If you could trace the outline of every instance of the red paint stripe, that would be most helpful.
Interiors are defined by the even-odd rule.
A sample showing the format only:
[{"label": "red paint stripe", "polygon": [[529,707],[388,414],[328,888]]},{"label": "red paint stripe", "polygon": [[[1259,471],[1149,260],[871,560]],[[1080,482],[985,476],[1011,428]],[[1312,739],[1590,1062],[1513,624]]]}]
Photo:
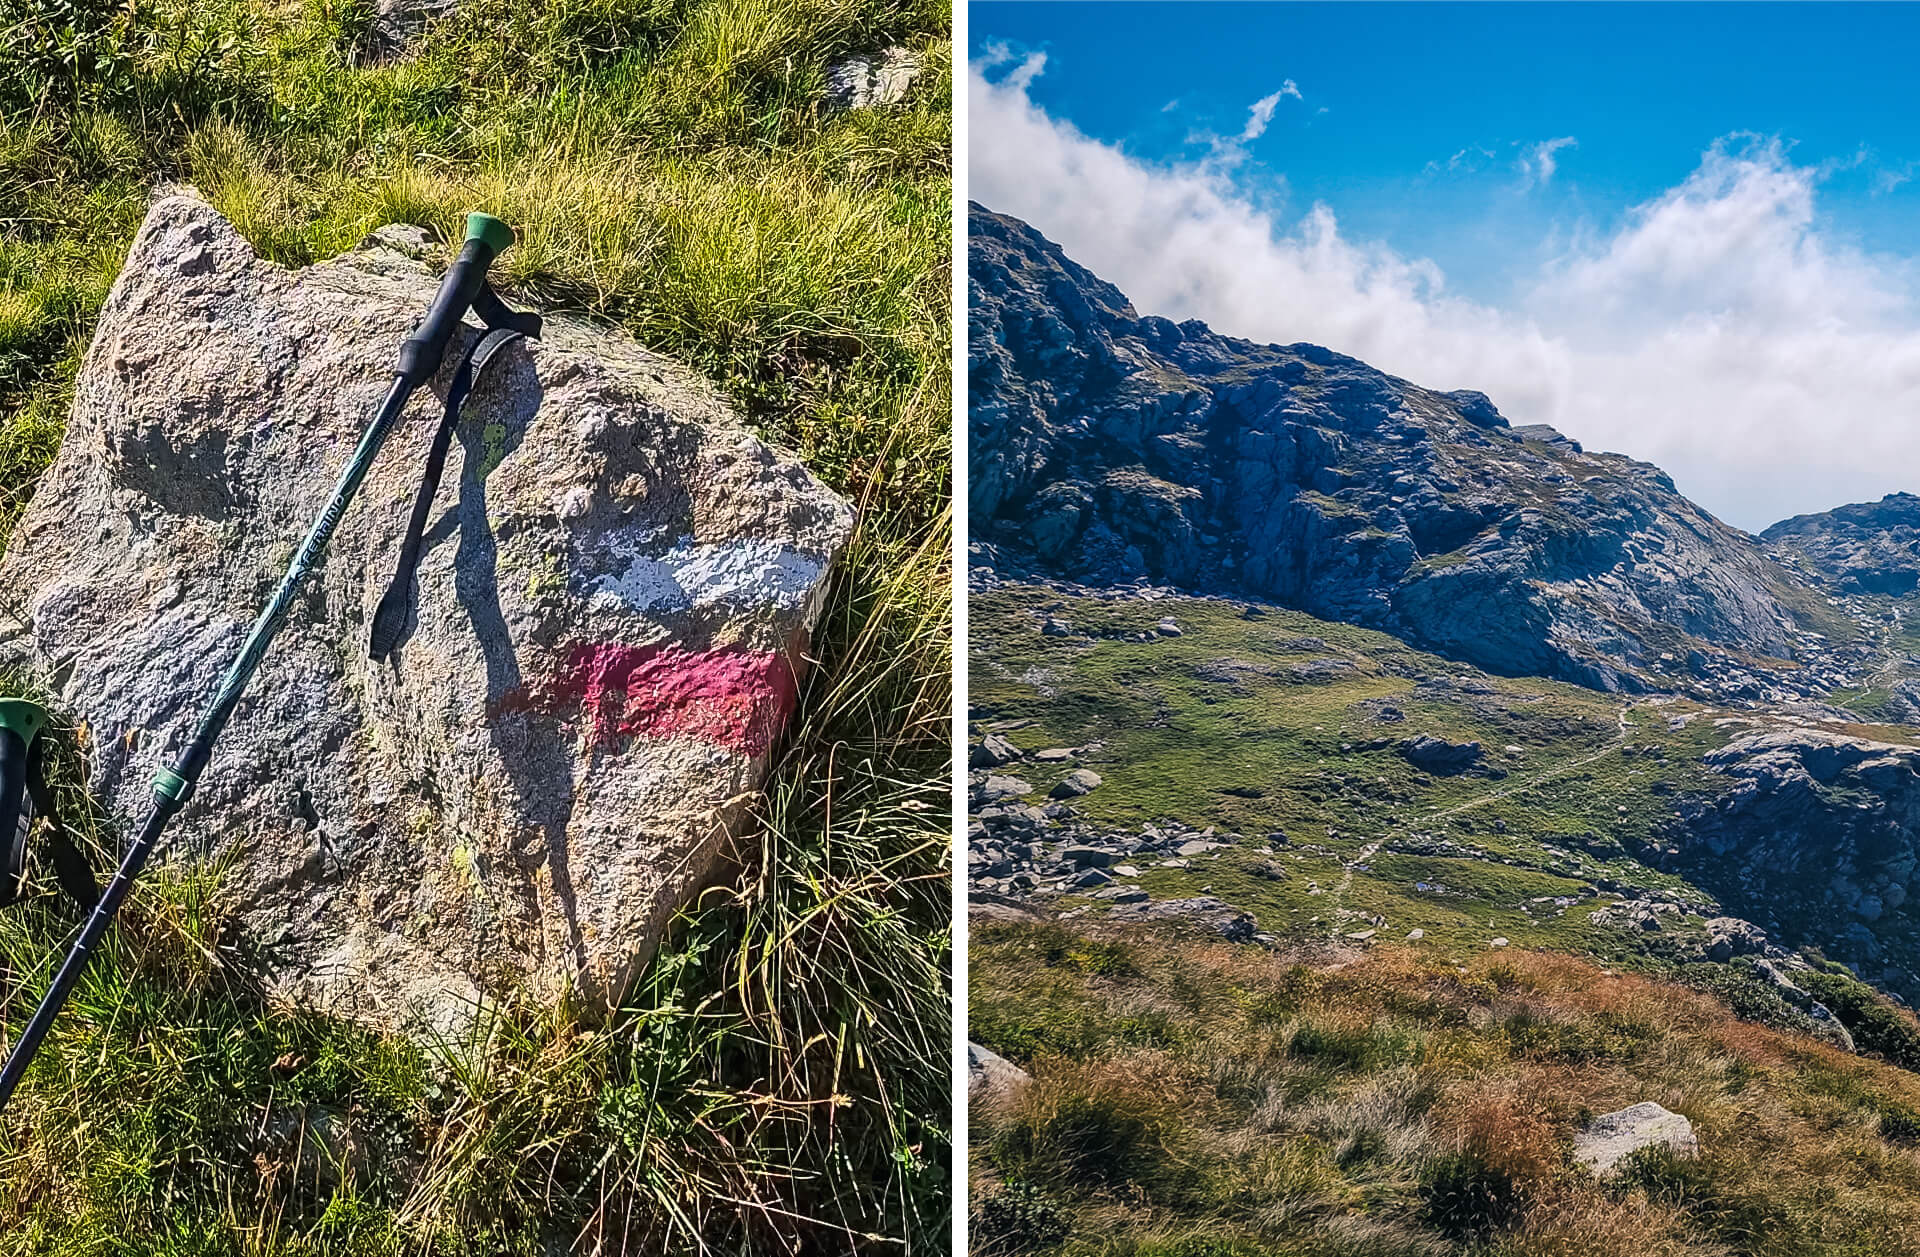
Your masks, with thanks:
[{"label": "red paint stripe", "polygon": [[595,743],[609,743],[627,735],[693,735],[751,756],[765,752],[791,715],[797,702],[797,676],[787,654],[741,650],[692,651],[676,646],[626,646],[614,643],[576,644],[554,676],[538,687],[537,697],[518,690],[496,703],[496,713],[532,707],[563,715],[584,711]]}]

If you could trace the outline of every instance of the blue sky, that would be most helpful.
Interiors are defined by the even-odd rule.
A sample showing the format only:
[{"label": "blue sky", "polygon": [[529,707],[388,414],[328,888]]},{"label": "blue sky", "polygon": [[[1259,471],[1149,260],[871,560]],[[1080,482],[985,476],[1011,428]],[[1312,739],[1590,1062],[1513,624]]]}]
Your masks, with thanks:
[{"label": "blue sky", "polygon": [[[1300,95],[1282,97],[1264,134],[1247,144],[1249,187],[1301,204],[1328,201],[1351,229],[1435,259],[1465,291],[1493,298],[1509,268],[1511,232],[1574,217],[1610,226],[1623,211],[1683,179],[1713,139],[1743,131],[1789,138],[1796,161],[1832,165],[1820,206],[1833,228],[1877,249],[1920,250],[1920,106],[1913,80],[1920,63],[1920,5],[1354,4],[975,3],[969,12],[974,57],[994,42],[1050,54],[1030,95],[1053,115],[1151,160],[1201,155],[1204,134],[1238,135],[1253,103],[1293,82]],[[1556,171],[1544,188],[1516,168],[1537,144],[1570,136],[1577,142],[1554,151]]]},{"label": "blue sky", "polygon": [[1554,422],[1590,443],[1663,463],[1696,498],[1743,527],[1920,482],[1920,405],[1920,115],[1911,81],[1920,62],[1920,5],[971,4],[969,12],[972,195],[1034,222],[1148,308],[1265,340],[1318,339],[1434,387],[1482,387],[1517,420]]}]

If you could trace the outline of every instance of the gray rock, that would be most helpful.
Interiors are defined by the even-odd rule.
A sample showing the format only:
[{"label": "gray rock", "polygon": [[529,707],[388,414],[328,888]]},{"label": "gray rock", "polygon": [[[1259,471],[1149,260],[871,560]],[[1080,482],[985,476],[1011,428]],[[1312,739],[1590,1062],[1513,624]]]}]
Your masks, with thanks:
[{"label": "gray rock", "polygon": [[1476,741],[1455,744],[1434,736],[1422,735],[1400,742],[1399,751],[1414,767],[1437,776],[1457,775],[1484,767],[1482,745]]},{"label": "gray rock", "polygon": [[1104,783],[1100,775],[1088,769],[1082,768],[1073,771],[1054,785],[1050,792],[1050,796],[1056,798],[1069,798],[1083,796]]},{"label": "gray rock", "polygon": [[1072,845],[1061,848],[1060,856],[1078,868],[1111,866],[1117,857],[1115,852],[1103,848],[1086,845]]},{"label": "gray rock", "polygon": [[1155,627],[1158,634],[1164,637],[1179,637],[1183,635],[1183,630],[1170,615],[1158,621]]},{"label": "gray rock", "polygon": [[978,814],[977,818],[985,829],[1003,838],[1018,836],[1031,836],[1046,828],[1046,818],[1041,810],[1030,805],[1016,805],[984,808]]},{"label": "gray rock", "polygon": [[827,75],[828,99],[839,108],[860,109],[894,105],[902,102],[923,69],[922,57],[910,50],[895,45],[873,55],[863,54],[850,57],[832,66]]},{"label": "gray rock", "polygon": [[457,0],[376,0],[364,52],[367,60],[374,64],[388,63],[405,58],[419,41],[430,24],[454,10]]},{"label": "gray rock", "polygon": [[1697,1155],[1698,1143],[1688,1118],[1649,1101],[1596,1117],[1574,1136],[1574,1158],[1601,1176],[1605,1175],[1631,1153],[1645,1147],[1665,1146],[1684,1156]]},{"label": "gray rock", "polygon": [[1251,942],[1257,931],[1257,924],[1251,915],[1238,911],[1216,897],[1205,895],[1191,898],[1139,902],[1114,909],[1113,919],[1165,923],[1182,923],[1198,927],[1232,942]]},{"label": "gray rock", "polygon": [[970,796],[978,804],[989,804],[1030,795],[1035,788],[1024,779],[1008,775],[990,775],[979,785],[974,788]]},{"label": "gray rock", "polygon": [[968,1059],[968,1099],[972,1105],[997,1105],[1013,1098],[1031,1082],[1031,1076],[1024,1070],[990,1050],[970,1041],[967,1045]]},{"label": "gray rock", "polygon": [[[615,332],[557,319],[545,340],[507,348],[469,402],[428,526],[409,637],[385,664],[366,659],[366,626],[388,578],[439,408],[430,395],[414,401],[343,520],[326,561],[265,659],[172,835],[175,855],[227,864],[226,889],[280,996],[379,1026],[457,1031],[483,999],[520,986],[545,999],[576,985],[594,1003],[614,997],[650,954],[669,916],[712,875],[790,715],[808,637],[853,513],[791,458],[758,442],[700,379]],[[101,312],[62,444],[0,564],[0,586],[28,616],[34,666],[91,733],[93,784],[114,812],[143,817],[155,769],[177,753],[390,382],[394,355],[438,286],[428,267],[381,246],[292,273],[264,260],[206,203],[178,194],[154,203]]]},{"label": "gray rock", "polygon": [[992,768],[1015,762],[1021,758],[1021,752],[1006,738],[997,734],[988,734],[969,756],[969,768]]}]

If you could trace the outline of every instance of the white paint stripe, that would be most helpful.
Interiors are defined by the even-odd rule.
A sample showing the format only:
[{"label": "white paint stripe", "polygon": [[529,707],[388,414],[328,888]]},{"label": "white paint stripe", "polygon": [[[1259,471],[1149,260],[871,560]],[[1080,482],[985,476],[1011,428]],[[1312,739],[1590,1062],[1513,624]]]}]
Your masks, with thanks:
[{"label": "white paint stripe", "polygon": [[623,573],[598,577],[593,584],[589,603],[597,609],[627,609],[640,611],[685,610],[715,605],[764,606],[792,609],[802,606],[823,575],[823,563],[769,540],[755,539],[706,545],[695,544],[689,535],[660,556],[633,555]]}]

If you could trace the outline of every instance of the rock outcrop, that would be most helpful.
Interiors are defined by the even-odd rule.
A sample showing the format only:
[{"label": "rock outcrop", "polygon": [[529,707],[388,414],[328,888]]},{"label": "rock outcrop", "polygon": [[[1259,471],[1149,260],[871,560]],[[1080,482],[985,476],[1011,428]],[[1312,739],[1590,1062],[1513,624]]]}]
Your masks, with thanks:
[{"label": "rock outcrop", "polygon": [[1711,798],[1682,800],[1681,810],[1689,843],[1715,857],[1732,857],[1755,884],[1792,890],[1795,901],[1819,901],[1845,919],[1872,923],[1904,907],[1920,885],[1920,748],[1875,741],[1808,728],[1782,727],[1749,733],[1706,755],[1705,763],[1731,780],[1731,788]]},{"label": "rock outcrop", "polygon": [[1773,525],[1760,534],[1762,540],[1815,579],[1844,594],[1874,594],[1899,597],[1920,591],[1920,496],[1895,492],[1877,502],[1846,505],[1829,512],[1797,516]]},{"label": "rock outcrop", "polygon": [[432,23],[451,14],[457,0],[375,0],[361,51],[368,61],[374,64],[384,64],[404,59],[418,44]]},{"label": "rock outcrop", "polygon": [[1598,1174],[1606,1175],[1623,1159],[1642,1148],[1665,1147],[1682,1156],[1692,1156],[1698,1153],[1698,1141],[1687,1118],[1651,1101],[1645,1101],[1621,1110],[1596,1117],[1574,1136],[1574,1159]]},{"label": "rock outcrop", "polygon": [[[1674,866],[1748,916],[1774,921],[1768,930],[1795,947],[1816,945],[1876,984],[1911,998],[1920,995],[1920,948],[1912,925],[1915,895],[1920,893],[1920,748],[1797,725],[1773,725],[1739,735],[1703,760],[1725,782],[1722,789],[1676,796],[1668,834]],[[1746,950],[1737,939],[1727,939],[1733,954]]]},{"label": "rock outcrop", "polygon": [[973,206],[970,213],[969,324],[970,503],[976,561],[1011,575],[1054,576],[1103,585],[1150,581],[1277,602],[1329,618],[1366,625],[1505,675],[1547,675],[1608,689],[1677,688],[1719,696],[1826,695],[1836,677],[1783,662],[1805,656],[1803,634],[1835,628],[1834,612],[1747,537],[1688,501],[1658,467],[1591,451],[1538,424],[1514,428],[1481,393],[1425,389],[1317,345],[1260,345],[1134,311],[1122,292],[1083,269],[1026,223]]},{"label": "rock outcrop", "polygon": [[967,1045],[968,1061],[968,1094],[970,1103],[975,1106],[993,1106],[1012,1101],[1032,1080],[1027,1072],[998,1054],[969,1041]]},{"label": "rock outcrop", "polygon": [[919,54],[903,47],[893,46],[874,54],[857,54],[829,67],[827,78],[828,100],[836,106],[845,109],[860,109],[892,106],[902,102],[923,70],[923,61]]},{"label": "rock outcrop", "polygon": [[1441,776],[1450,776],[1473,772],[1497,778],[1506,776],[1504,771],[1485,762],[1483,750],[1479,742],[1452,743],[1426,734],[1399,742],[1398,752],[1415,767],[1422,771]]},{"label": "rock outcrop", "polygon": [[[482,1000],[518,989],[608,1000],[647,957],[668,917],[711,875],[795,705],[798,670],[831,565],[851,531],[852,510],[791,459],[754,439],[703,381],[615,332],[557,321],[543,341],[508,348],[470,400],[429,521],[409,637],[387,663],[366,658],[367,623],[386,584],[440,404],[420,395],[345,516],[326,562],[271,649],[173,835],[175,853],[219,861],[257,961],[284,996],[377,1025],[456,1030]],[[153,205],[99,318],[63,443],[0,565],[0,587],[27,616],[32,660],[89,733],[94,786],[117,811],[142,816],[155,768],[176,753],[388,386],[395,352],[437,287],[429,268],[381,246],[292,273],[264,260],[206,203],[175,195]]]}]

